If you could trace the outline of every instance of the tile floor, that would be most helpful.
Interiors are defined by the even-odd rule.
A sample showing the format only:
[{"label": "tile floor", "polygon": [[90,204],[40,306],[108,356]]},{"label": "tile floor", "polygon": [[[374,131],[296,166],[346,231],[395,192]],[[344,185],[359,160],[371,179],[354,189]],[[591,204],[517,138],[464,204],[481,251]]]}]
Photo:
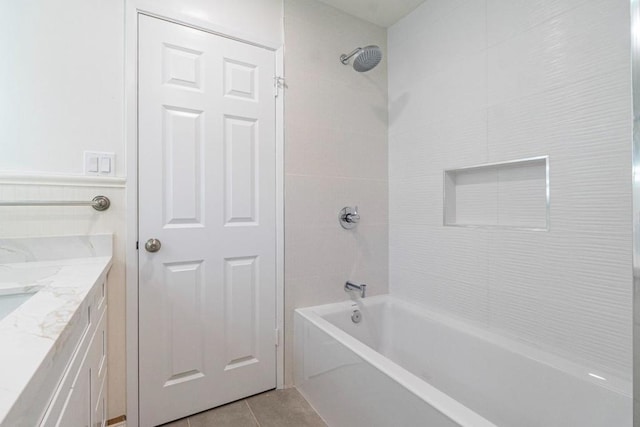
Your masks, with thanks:
[{"label": "tile floor", "polygon": [[204,412],[164,425],[163,427],[303,427],[327,427],[324,422],[295,388],[276,390],[267,392]]}]

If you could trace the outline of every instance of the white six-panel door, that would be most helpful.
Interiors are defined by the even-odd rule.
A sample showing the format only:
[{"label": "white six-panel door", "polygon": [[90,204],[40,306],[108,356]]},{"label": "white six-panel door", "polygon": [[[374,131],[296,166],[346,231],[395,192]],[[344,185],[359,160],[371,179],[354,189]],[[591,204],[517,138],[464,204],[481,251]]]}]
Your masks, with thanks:
[{"label": "white six-panel door", "polygon": [[[273,87],[275,61],[274,52],[141,14],[139,20],[139,261],[139,379],[140,425],[144,427],[157,425],[276,387],[276,323],[275,106]],[[147,252],[145,242],[154,237],[163,245],[158,252]]]}]

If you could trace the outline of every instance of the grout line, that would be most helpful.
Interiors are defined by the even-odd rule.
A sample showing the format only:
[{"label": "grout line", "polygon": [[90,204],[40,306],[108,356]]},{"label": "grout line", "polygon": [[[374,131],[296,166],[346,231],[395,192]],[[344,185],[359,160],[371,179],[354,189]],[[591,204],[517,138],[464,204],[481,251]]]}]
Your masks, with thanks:
[{"label": "grout line", "polygon": [[489,102],[490,98],[489,89],[489,84],[490,80],[489,73],[489,53],[488,12],[488,1],[485,0],[484,16],[485,32],[485,44],[484,48],[485,56],[485,88],[484,86],[485,94],[485,104],[483,108],[485,116],[485,160],[489,163],[490,153],[490,145],[489,140],[490,134],[489,125],[490,127],[489,116]]},{"label": "grout line", "polygon": [[244,400],[244,401],[248,408],[252,416],[258,427],[260,427],[260,424],[257,418],[250,405],[249,404],[247,399]]}]

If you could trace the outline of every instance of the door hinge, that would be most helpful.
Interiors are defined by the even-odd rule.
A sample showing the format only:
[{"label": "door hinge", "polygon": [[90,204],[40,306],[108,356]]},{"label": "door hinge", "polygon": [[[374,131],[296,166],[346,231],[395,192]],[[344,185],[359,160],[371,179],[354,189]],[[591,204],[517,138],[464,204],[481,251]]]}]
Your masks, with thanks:
[{"label": "door hinge", "polygon": [[280,76],[274,76],[274,97],[278,97],[280,93],[280,89],[284,89],[288,87],[287,86],[284,78]]},{"label": "door hinge", "polygon": [[136,250],[139,250],[139,243],[140,242],[136,241]]},{"label": "door hinge", "polygon": [[277,348],[280,344],[280,332],[279,328],[276,328],[274,332],[275,332],[275,345]]}]

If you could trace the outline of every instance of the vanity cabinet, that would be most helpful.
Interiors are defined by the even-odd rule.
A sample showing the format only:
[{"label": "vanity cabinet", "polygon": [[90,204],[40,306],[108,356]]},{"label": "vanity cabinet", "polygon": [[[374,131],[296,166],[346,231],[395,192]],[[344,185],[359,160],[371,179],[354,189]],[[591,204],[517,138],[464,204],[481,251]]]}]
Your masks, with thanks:
[{"label": "vanity cabinet", "polygon": [[85,324],[84,331],[76,345],[73,355],[63,374],[41,422],[39,427],[106,427],[106,415],[107,403],[106,399],[107,345],[107,327],[106,300],[107,280],[94,287],[79,310],[83,310],[81,320]]}]

